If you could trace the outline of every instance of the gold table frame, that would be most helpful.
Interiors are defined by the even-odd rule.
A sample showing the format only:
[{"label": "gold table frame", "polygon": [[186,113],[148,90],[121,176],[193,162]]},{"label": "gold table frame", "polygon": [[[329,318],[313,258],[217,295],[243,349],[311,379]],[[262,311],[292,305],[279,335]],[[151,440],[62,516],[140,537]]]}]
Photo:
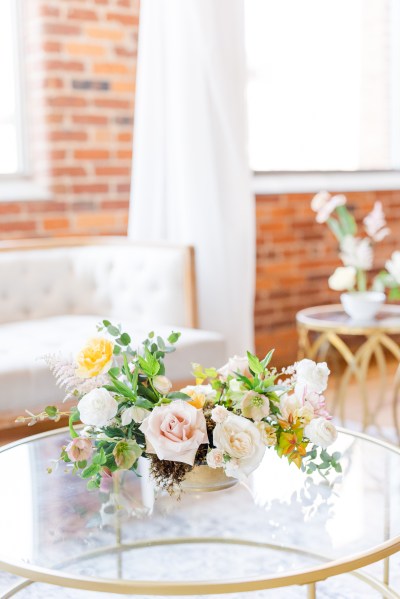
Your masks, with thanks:
[{"label": "gold table frame", "polygon": [[[200,538],[158,539],[133,543],[121,543],[120,530],[116,529],[116,544],[85,553],[58,564],[53,568],[61,568],[81,560],[107,554],[116,554],[120,556],[123,552],[137,547],[192,543],[229,543],[247,546],[273,548],[279,551],[290,551],[321,559],[325,564],[287,574],[271,575],[264,578],[251,578],[247,580],[205,581],[155,581],[116,579],[98,579],[74,575],[52,569],[6,559],[0,556],[0,570],[25,578],[0,596],[0,599],[9,599],[25,588],[37,582],[75,589],[120,594],[162,596],[207,595],[248,592],[293,586],[304,586],[307,590],[307,599],[317,599],[317,583],[331,577],[343,574],[350,574],[376,590],[386,599],[400,599],[400,593],[390,587],[390,556],[400,552],[400,534],[390,539],[389,506],[390,498],[385,494],[384,527],[386,540],[372,549],[340,559],[333,559],[294,547],[247,541],[240,539]],[[400,456],[400,449],[383,441],[372,438],[364,434],[338,429],[341,433],[368,441]],[[1,447],[0,453],[10,450],[16,446],[67,431],[67,427],[35,435]],[[382,581],[359,569],[378,562],[383,562],[383,577]]]},{"label": "gold table frame", "polygon": [[[345,423],[345,407],[349,383],[353,376],[358,384],[363,407],[362,430],[365,432],[369,426],[373,425],[380,430],[370,406],[367,375],[371,362],[375,359],[379,374],[380,386],[377,414],[383,405],[389,391],[385,350],[396,359],[399,364],[394,377],[391,404],[394,428],[400,445],[400,429],[398,409],[398,398],[400,387],[400,346],[390,335],[400,335],[400,305],[384,305],[375,321],[357,322],[346,316],[340,303],[313,307],[299,311],[296,316],[298,335],[298,358],[325,359],[329,351],[332,347],[346,364],[343,374],[338,382],[334,398],[334,410],[338,407],[342,427]],[[345,336],[366,338],[354,352],[344,340]],[[311,339],[314,333],[315,339]]]}]

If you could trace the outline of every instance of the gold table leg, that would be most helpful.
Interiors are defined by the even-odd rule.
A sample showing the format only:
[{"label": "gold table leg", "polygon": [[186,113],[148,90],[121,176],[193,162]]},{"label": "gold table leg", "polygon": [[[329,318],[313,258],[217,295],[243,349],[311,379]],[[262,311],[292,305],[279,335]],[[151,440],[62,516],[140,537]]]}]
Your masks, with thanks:
[{"label": "gold table leg", "polygon": [[312,583],[307,586],[307,599],[316,599],[317,595],[316,594],[316,583]]}]

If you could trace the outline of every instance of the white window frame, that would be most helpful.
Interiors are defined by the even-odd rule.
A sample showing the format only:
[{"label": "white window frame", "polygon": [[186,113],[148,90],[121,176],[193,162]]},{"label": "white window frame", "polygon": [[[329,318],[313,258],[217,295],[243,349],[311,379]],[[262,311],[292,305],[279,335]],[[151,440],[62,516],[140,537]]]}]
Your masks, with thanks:
[{"label": "white window frame", "polygon": [[12,17],[13,37],[14,41],[13,48],[13,61],[16,68],[15,85],[15,92],[16,110],[18,117],[16,125],[19,169],[16,173],[0,174],[0,202],[33,200],[32,201],[51,199],[49,192],[34,179],[29,148],[29,126],[27,109],[23,102],[23,98],[27,98],[26,71],[23,58],[24,54],[24,46],[23,33],[19,24],[24,22],[22,5],[21,0],[12,0],[11,5],[13,13]]},{"label": "white window frame", "polygon": [[[252,179],[252,192],[261,195],[292,193],[315,193],[321,190],[347,192],[356,191],[400,190],[400,162],[395,170],[335,171],[318,171],[308,172],[304,171],[270,172],[254,172]],[[391,0],[390,5],[391,16],[390,21],[391,38],[393,45],[393,55],[398,57],[398,61],[392,61],[391,72],[392,93],[391,98],[391,148],[393,155],[400,156],[400,24],[400,0]]]}]

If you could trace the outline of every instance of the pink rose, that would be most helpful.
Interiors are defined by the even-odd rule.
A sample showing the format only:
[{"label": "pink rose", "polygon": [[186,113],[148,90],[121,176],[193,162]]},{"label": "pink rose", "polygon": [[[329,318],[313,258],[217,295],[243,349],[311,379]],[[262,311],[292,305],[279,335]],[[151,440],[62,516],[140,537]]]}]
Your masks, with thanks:
[{"label": "pink rose", "polygon": [[70,442],[66,448],[66,452],[69,458],[72,462],[83,461],[88,460],[91,456],[93,452],[93,447],[90,439],[81,437],[76,437]]},{"label": "pink rose", "polygon": [[167,460],[181,462],[193,465],[198,448],[201,444],[208,443],[207,428],[203,411],[182,400],[176,400],[171,403],[155,407],[151,413],[143,422],[139,429],[145,434],[147,444],[146,451],[150,453],[155,453],[160,460]]}]

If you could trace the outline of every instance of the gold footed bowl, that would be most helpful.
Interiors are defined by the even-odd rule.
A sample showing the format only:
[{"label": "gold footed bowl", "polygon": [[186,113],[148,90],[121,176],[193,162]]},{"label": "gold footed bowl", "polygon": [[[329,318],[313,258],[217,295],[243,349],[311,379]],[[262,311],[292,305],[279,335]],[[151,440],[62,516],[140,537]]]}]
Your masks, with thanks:
[{"label": "gold footed bowl", "polygon": [[227,476],[223,468],[212,468],[207,465],[198,465],[193,467],[193,469],[186,474],[180,485],[183,492],[188,493],[209,492],[222,490],[230,488],[234,486],[238,483],[237,479]]}]

